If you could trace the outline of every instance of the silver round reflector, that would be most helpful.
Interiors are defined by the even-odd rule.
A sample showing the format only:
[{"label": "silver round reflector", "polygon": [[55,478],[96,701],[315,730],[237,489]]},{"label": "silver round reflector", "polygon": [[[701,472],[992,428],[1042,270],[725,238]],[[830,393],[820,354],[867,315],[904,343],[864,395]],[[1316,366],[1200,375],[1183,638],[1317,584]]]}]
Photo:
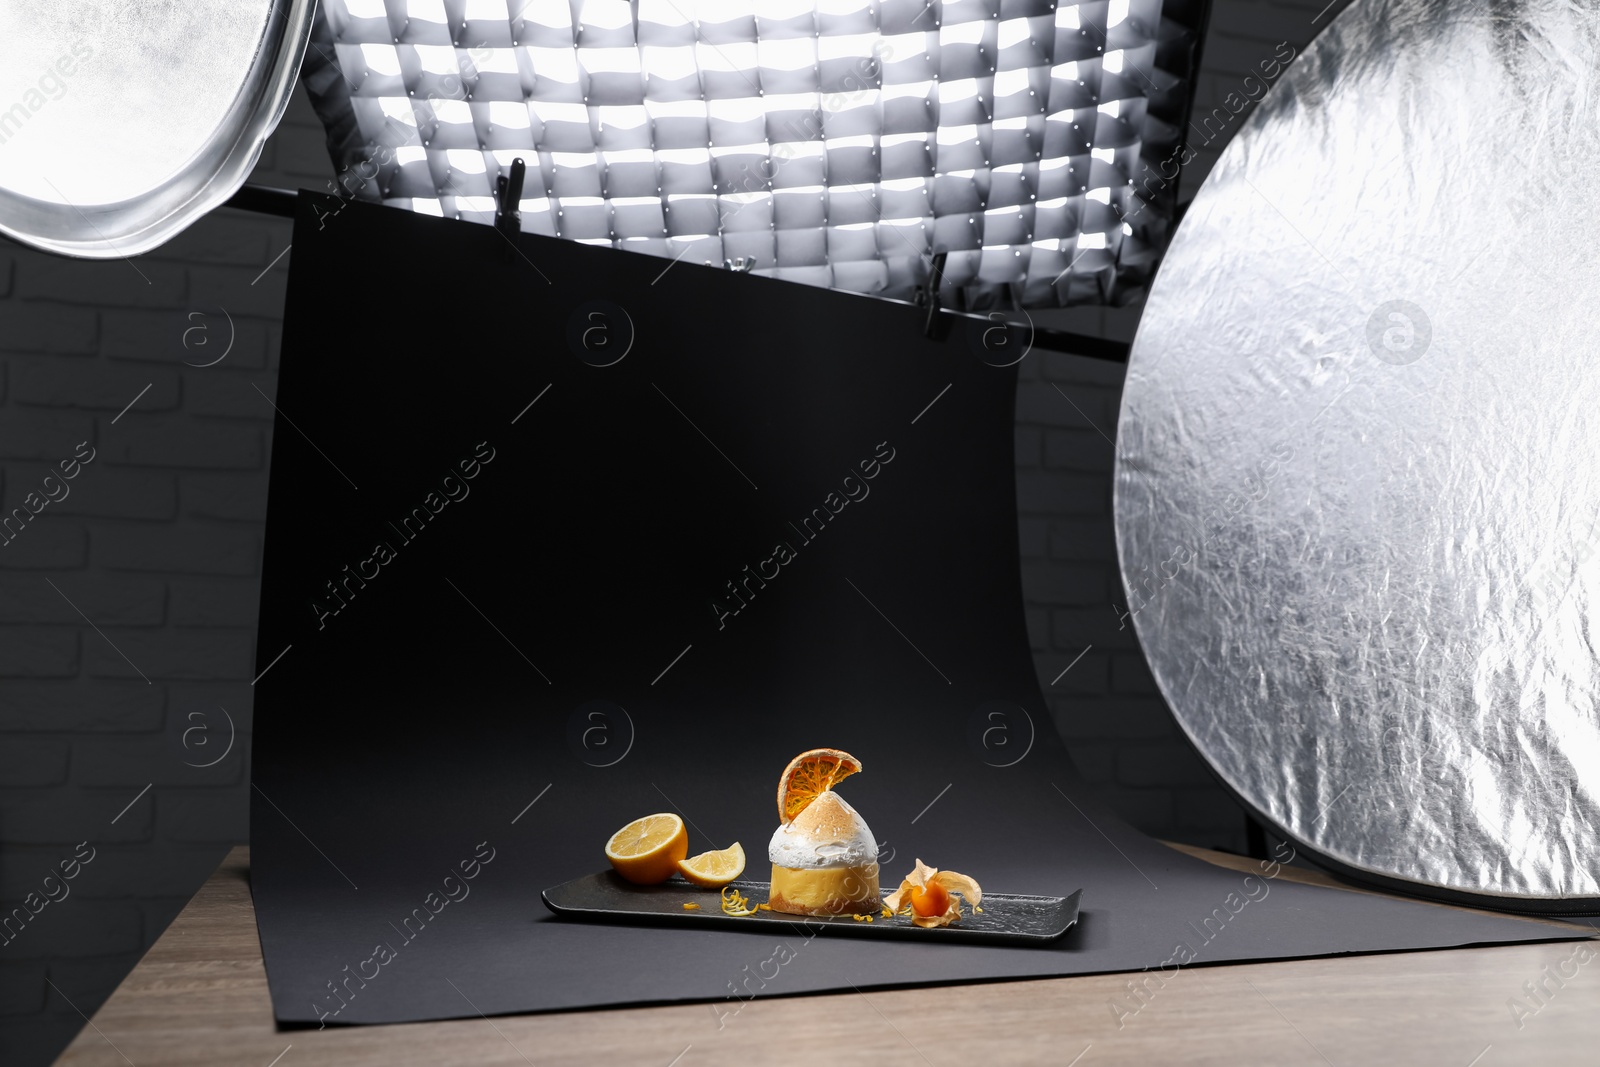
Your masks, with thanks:
[{"label": "silver round reflector", "polygon": [[1600,169],[1600,3],[1564,0],[1359,0],[1335,20],[1264,99],[1196,197],[1155,282],[1132,354],[1120,419],[1115,513],[1130,620],[1180,725],[1227,785],[1274,827],[1335,866],[1383,883],[1532,910],[1593,910],[1600,895],[1600,280],[1600,211],[1591,176]]},{"label": "silver round reflector", "polygon": [[314,8],[312,0],[10,0],[0,6],[0,232],[42,249],[83,257],[107,258],[137,254],[158,246],[233,194],[244,181],[286,106],[296,80]]}]

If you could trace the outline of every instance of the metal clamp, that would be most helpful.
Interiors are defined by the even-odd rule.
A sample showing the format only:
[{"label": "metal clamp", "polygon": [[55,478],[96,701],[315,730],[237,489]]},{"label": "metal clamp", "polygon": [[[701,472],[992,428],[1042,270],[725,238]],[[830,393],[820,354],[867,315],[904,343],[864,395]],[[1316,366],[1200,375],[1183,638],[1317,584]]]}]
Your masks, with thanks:
[{"label": "metal clamp", "polygon": [[526,172],[526,165],[522,157],[516,157],[511,164],[509,178],[503,174],[496,179],[496,196],[497,206],[494,226],[509,242],[504,258],[509,262],[513,260],[516,251],[514,243],[516,237],[521,231],[521,215],[520,208]]},{"label": "metal clamp", "polygon": [[939,333],[939,313],[941,309],[940,291],[948,255],[948,251],[940,251],[933,255],[927,284],[916,289],[916,304],[927,307],[924,325],[924,336],[931,338],[937,337]]}]

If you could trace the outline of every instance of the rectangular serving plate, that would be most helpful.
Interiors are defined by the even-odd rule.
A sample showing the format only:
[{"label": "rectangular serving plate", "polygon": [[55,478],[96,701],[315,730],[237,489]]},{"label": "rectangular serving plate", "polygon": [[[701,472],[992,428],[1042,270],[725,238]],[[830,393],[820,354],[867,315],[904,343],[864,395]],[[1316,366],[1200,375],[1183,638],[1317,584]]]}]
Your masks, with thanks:
[{"label": "rectangular serving plate", "polygon": [[[1081,889],[1066,897],[984,893],[981,914],[963,906],[963,916],[957,923],[935,928],[917,928],[908,917],[883,918],[881,912],[870,922],[852,918],[803,916],[764,910],[748,916],[732,916],[722,912],[720,891],[701,889],[677,878],[655,886],[633,886],[608,869],[543,890],[543,901],[558,917],[580,921],[660,924],[763,931],[778,923],[809,935],[814,932],[884,938],[912,938],[944,942],[1040,946],[1056,941],[1078,921]],[[754,904],[767,901],[769,883],[742,879],[731,884]],[[700,905],[697,909],[684,909],[686,902]]]}]

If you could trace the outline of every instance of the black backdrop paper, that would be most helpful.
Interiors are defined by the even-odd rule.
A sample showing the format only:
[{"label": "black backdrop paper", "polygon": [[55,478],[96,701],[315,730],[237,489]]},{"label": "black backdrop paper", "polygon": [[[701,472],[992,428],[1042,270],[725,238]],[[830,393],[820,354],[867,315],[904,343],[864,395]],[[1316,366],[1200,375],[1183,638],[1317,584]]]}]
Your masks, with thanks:
[{"label": "black backdrop paper", "polygon": [[[1185,857],[1138,835],[1094,801],[1073,770],[1038,693],[1021,608],[1012,453],[1013,355],[1025,338],[958,322],[941,341],[924,339],[920,309],[688,264],[524,235],[514,246],[491,228],[303,196],[296,227],[275,432],[260,632],[252,821],[253,889],[275,1010],[284,1023],[369,1023],[692,999],[732,1012],[746,996],[1562,937],[1558,928],[1233,874]],[[972,875],[993,891],[1083,895],[1083,922],[1052,948],[1021,949],[790,936],[557,921],[540,902],[541,889],[605,867],[602,844],[625,821],[658,810],[683,814],[694,851],[743,842],[754,878],[765,878],[778,772],[795,752],[823,745],[850,750],[866,768],[842,788],[883,843],[887,889],[919,858]]]}]

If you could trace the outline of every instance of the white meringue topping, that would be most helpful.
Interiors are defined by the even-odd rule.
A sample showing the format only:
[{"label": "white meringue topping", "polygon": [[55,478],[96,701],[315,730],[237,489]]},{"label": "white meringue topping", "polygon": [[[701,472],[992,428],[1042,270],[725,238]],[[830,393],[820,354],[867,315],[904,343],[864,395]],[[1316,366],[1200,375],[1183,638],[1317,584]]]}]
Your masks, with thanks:
[{"label": "white meringue topping", "polygon": [[824,791],[790,823],[776,830],[769,845],[769,861],[778,866],[794,869],[838,868],[864,865],[876,861],[878,852],[877,844],[868,826],[854,808],[832,791]]}]

